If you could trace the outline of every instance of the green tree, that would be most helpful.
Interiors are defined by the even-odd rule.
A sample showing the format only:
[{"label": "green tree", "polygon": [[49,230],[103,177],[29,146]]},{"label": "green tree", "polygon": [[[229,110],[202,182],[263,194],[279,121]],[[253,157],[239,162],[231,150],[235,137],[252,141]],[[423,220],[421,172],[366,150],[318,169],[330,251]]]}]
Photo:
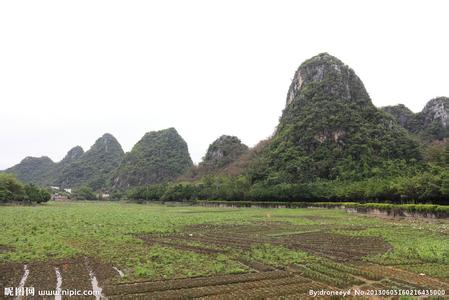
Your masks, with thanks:
[{"label": "green tree", "polygon": [[440,191],[441,191],[443,197],[448,197],[449,195],[449,174],[448,172],[444,172],[446,173],[443,173],[442,178]]},{"label": "green tree", "polygon": [[24,187],[22,183],[16,179],[14,175],[5,173],[0,173],[0,201],[4,202],[11,201],[22,201],[26,199],[26,195]]},{"label": "green tree", "polygon": [[73,191],[72,198],[78,200],[95,200],[97,199],[96,195],[93,190],[89,187],[88,186],[84,186],[79,188],[78,188]]}]

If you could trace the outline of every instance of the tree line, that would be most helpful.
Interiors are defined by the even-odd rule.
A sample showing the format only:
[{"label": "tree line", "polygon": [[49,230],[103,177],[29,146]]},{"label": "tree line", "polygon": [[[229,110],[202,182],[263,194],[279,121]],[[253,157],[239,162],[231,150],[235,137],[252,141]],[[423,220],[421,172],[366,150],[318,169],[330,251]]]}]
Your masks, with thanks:
[{"label": "tree line", "polygon": [[282,183],[278,184],[262,183],[254,183],[246,176],[205,176],[202,180],[195,182],[184,182],[148,185],[134,188],[127,192],[127,199],[142,201],[175,201],[208,200],[247,201],[275,201],[290,202],[305,201],[309,202],[316,201],[331,201],[344,202],[348,201],[367,202],[416,203],[428,203],[449,204],[449,172],[443,168],[434,165],[425,171],[411,175],[406,172],[401,176],[373,177],[357,181],[339,180],[328,181],[324,180],[308,183]]},{"label": "tree line", "polygon": [[0,202],[7,202],[11,201],[24,202],[31,202],[40,203],[49,201],[51,198],[51,194],[45,189],[40,188],[33,184],[24,184],[18,180],[13,175],[4,173],[0,173]]}]

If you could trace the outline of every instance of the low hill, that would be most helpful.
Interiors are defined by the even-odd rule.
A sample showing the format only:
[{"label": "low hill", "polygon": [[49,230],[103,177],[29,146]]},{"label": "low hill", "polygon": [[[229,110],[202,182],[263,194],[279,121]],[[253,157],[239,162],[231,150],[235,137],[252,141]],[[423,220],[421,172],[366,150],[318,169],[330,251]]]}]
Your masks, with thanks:
[{"label": "low hill", "polygon": [[445,97],[439,97],[431,100],[427,103],[421,112],[415,114],[403,104],[383,107],[382,110],[392,115],[396,120],[400,124],[410,132],[414,134],[424,143],[428,143],[437,140],[441,140],[449,137],[449,98]]},{"label": "low hill", "polygon": [[175,179],[184,174],[192,167],[193,163],[189,154],[187,144],[173,127],[168,129],[146,133],[143,137],[124,158],[114,175],[113,182],[114,188],[120,189],[147,184],[164,182]]},{"label": "low hill", "polygon": [[60,170],[54,182],[55,185],[63,187],[75,187],[87,185],[96,190],[109,185],[112,174],[118,167],[124,156],[124,152],[121,146],[118,142],[115,137],[110,134],[106,133],[96,141],[90,149],[83,154],[81,149],[76,147],[71,150],[61,162]]},{"label": "low hill", "polygon": [[51,183],[55,175],[54,173],[56,164],[47,156],[41,157],[27,157],[23,159],[20,163],[12,167],[5,170],[6,173],[10,173],[14,174],[20,181],[42,185],[47,185]]},{"label": "low hill", "polygon": [[41,185],[53,185],[65,188],[70,188],[87,185],[95,189],[103,188],[109,184],[113,171],[116,170],[124,156],[124,153],[118,141],[110,134],[105,134],[99,138],[91,148],[86,152],[79,146],[72,148],[60,162],[54,163],[50,158],[46,157],[37,158],[31,157],[27,157],[18,164],[4,171],[16,175],[18,179],[28,183],[33,183]]},{"label": "low hill", "polygon": [[183,180],[188,180],[201,178],[202,176],[209,175],[226,174],[228,166],[240,159],[241,157],[249,152],[249,147],[242,143],[237,136],[222,135],[209,145],[208,149],[200,164],[196,167],[192,167],[192,168]]}]

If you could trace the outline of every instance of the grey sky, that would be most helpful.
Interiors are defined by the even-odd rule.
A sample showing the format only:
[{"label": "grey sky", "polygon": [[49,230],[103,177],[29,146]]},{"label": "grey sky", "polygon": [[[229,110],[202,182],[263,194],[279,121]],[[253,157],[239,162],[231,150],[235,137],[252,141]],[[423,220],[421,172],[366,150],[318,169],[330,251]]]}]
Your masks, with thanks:
[{"label": "grey sky", "polygon": [[446,1],[172,1],[0,1],[0,170],[13,165],[26,156],[48,156],[58,162],[72,146],[80,145],[86,150],[105,132],[113,133],[127,152],[148,131],[174,126],[187,142],[193,160],[198,163],[211,142],[222,134],[237,135],[245,143],[252,146],[272,133],[284,106],[288,87],[295,71],[302,61],[321,52],[329,52],[351,66],[362,79],[376,106],[403,103],[416,112],[430,99],[437,96],[449,96],[449,49],[447,15],[449,5]]}]

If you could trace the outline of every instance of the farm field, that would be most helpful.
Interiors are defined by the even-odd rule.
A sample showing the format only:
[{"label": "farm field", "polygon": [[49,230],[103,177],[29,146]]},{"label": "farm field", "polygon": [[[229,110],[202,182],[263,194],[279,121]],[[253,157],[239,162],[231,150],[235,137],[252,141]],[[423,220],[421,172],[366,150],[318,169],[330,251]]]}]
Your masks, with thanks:
[{"label": "farm field", "polygon": [[449,219],[382,218],[330,209],[288,209],[224,208],[123,203],[119,202],[51,202],[43,205],[26,207],[20,206],[0,206],[0,288],[24,286],[42,290],[62,289],[101,290],[101,295],[110,299],[134,299],[138,298],[169,299],[182,297],[212,299],[256,298],[265,297],[300,298],[308,295],[309,290],[382,289],[444,290],[449,294]]}]

